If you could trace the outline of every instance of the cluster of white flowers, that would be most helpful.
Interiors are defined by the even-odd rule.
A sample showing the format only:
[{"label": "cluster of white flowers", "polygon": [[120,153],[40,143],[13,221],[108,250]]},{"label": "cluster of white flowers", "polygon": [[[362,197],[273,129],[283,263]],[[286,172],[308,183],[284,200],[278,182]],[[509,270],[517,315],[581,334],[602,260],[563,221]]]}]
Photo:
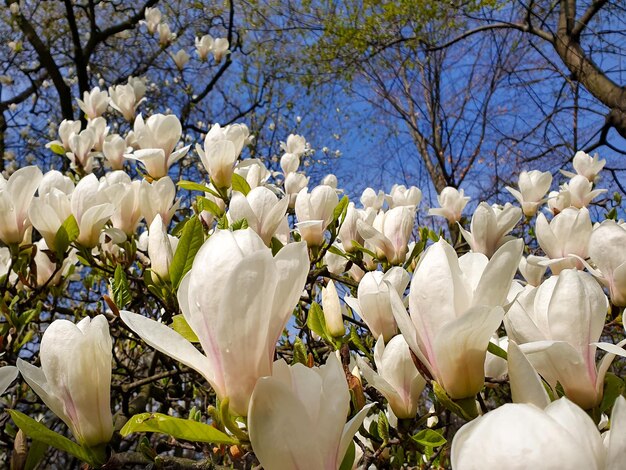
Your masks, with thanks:
[{"label": "cluster of white flowers", "polygon": [[[261,160],[241,158],[251,137],[245,124],[212,125],[196,152],[209,180],[178,183],[200,193],[192,209],[199,230],[202,246],[187,260],[188,272],[179,271],[181,237],[171,235],[172,219],[183,219],[169,170],[191,148],[180,146],[182,127],[176,115],[135,115],[146,89],[142,80],[132,79],[125,85],[85,93],[79,104],[89,121],[85,130],[79,121],[63,121],[50,148],[72,160],[74,178],[33,166],[22,168],[0,182],[0,258],[9,276],[15,252],[40,237],[36,285],[61,284],[69,266],[91,258],[139,252],[134,263],[153,274],[152,280],[175,291],[182,317],[199,342],[204,354],[171,326],[139,314],[121,311],[121,320],[149,345],[201,374],[234,416],[247,417],[247,426],[232,433],[244,433],[264,468],[338,468],[373,403],[356,409],[347,424],[351,400],[346,376],[377,389],[389,406],[388,423],[415,419],[427,386],[439,405],[470,421],[486,411],[475,404],[487,377],[510,382],[513,405],[501,406],[461,428],[452,442],[451,460],[453,468],[520,468],[520,461],[542,468],[619,468],[626,457],[624,399],[616,397],[607,447],[585,410],[597,410],[603,399],[606,372],[616,356],[625,356],[624,343],[601,342],[609,306],[626,306],[626,225],[609,219],[593,225],[587,206],[606,190],[593,188],[605,163],[580,152],[573,159],[575,171],[557,192],[549,192],[553,175],[538,171],[521,172],[517,189],[507,188],[518,202],[496,207],[480,201],[471,217],[470,227],[459,227],[470,251],[462,256],[443,238],[427,246],[428,231],[415,226],[422,195],[420,188],[394,184],[388,194],[367,187],[358,206],[342,193],[333,174],[314,187],[301,169],[301,157],[311,150],[304,137],[291,134],[281,146],[280,171],[271,172]],[[19,360],[19,371],[52,411],[65,421],[80,444],[89,447],[109,442],[113,432],[109,396],[112,339],[104,316],[73,324],[66,320],[53,321],[41,340],[41,369]],[[332,352],[318,369],[274,361],[277,343],[296,308],[318,316],[306,325],[333,350],[345,345],[346,321],[357,321],[373,338],[371,351],[354,352],[348,374]],[[430,214],[458,224],[469,199],[461,189],[444,188]],[[104,115],[110,105],[134,125],[127,135],[110,134]],[[530,252],[517,228],[524,214],[534,229],[540,252]],[[226,49],[207,35],[197,42],[199,57]],[[163,30],[159,10],[148,9],[145,23],[151,33]],[[111,169],[98,179],[92,172],[94,159],[103,157]],[[132,181],[125,169],[140,161],[146,178]],[[0,369],[0,386],[6,388],[15,378],[15,368]],[[35,288],[12,276],[9,283]],[[550,221],[539,209],[546,203]],[[596,363],[598,348],[607,353]],[[499,351],[501,358],[488,354],[487,349]],[[68,351],[79,361],[65,361]],[[350,290],[341,303],[338,292]],[[366,449],[367,438],[357,435]]]}]

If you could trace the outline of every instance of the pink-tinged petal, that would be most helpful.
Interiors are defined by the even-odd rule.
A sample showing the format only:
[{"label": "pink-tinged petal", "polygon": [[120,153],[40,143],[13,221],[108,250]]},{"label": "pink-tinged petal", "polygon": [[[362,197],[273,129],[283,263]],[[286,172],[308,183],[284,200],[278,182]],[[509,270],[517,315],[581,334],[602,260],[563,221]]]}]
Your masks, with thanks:
[{"label": "pink-tinged petal", "polygon": [[608,444],[606,464],[605,470],[619,470],[623,469],[626,456],[626,426],[626,399],[622,396],[618,396],[613,408],[611,416],[611,426]]},{"label": "pink-tinged petal", "polygon": [[143,340],[150,346],[195,370],[202,375],[214,386],[213,372],[209,369],[207,357],[200,352],[188,341],[177,332],[163,324],[134,313],[126,311],[121,311],[120,315],[125,324]]},{"label": "pink-tinged petal", "polygon": [[588,367],[583,357],[573,346],[566,342],[548,341],[540,341],[521,345],[520,347],[532,365],[554,390],[558,381],[562,385],[566,396],[584,409],[590,409],[597,405],[602,397],[596,391],[596,377],[595,364],[591,375]]},{"label": "pink-tinged petal", "polygon": [[544,409],[546,413],[563,427],[585,454],[593,456],[598,465],[598,468],[602,468],[606,452],[600,434],[590,416],[578,406],[570,401],[566,398],[562,398],[550,404]]},{"label": "pink-tinged petal", "polygon": [[305,469],[318,470],[324,468],[323,459],[316,442],[310,439],[310,432],[316,428],[304,408],[302,403],[296,398],[289,387],[272,377],[265,377],[258,380],[251,399],[248,416],[248,426],[252,447],[262,466],[267,469],[301,470]]},{"label": "pink-tinged petal", "polygon": [[515,342],[509,340],[508,353],[508,372],[513,403],[525,403],[532,404],[543,409],[551,402],[546,390],[539,376],[519,347]]},{"label": "pink-tinged petal", "polygon": [[472,308],[459,318],[450,322],[437,333],[434,342],[434,350],[436,362],[439,373],[436,379],[452,399],[460,399],[474,396],[481,390],[484,384],[484,365],[487,348],[491,337],[501,323],[505,311],[500,307],[492,308],[484,306],[478,306]]},{"label": "pink-tinged petal", "polygon": [[481,277],[473,297],[472,306],[485,305],[492,307],[506,303],[506,298],[510,288],[511,283],[519,265],[524,245],[523,240],[519,239],[510,241],[506,243],[496,251],[487,265]]},{"label": "pink-tinged petal", "polygon": [[0,368],[0,396],[4,393],[10,385],[17,377],[19,372],[17,367],[13,366],[5,366]]}]

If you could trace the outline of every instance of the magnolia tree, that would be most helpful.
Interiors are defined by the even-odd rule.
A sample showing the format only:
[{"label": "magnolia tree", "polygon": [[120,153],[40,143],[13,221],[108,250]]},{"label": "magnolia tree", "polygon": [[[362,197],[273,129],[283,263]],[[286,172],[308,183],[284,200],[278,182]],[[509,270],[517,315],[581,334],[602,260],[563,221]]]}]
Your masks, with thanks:
[{"label": "magnolia tree", "polygon": [[[619,357],[626,356],[621,313],[626,303],[626,225],[617,220],[617,205],[597,220],[588,207],[605,192],[595,187],[605,161],[578,152],[567,181],[552,193],[553,175],[537,171],[522,172],[511,203],[501,206],[479,201],[468,223],[463,213],[470,198],[455,188],[444,188],[431,215],[459,227],[455,240],[415,224],[422,196],[419,188],[394,185],[388,193],[367,188],[358,201],[350,201],[331,174],[314,187],[300,165],[312,151],[303,136],[289,135],[282,144],[281,171],[270,171],[263,162],[245,155],[252,137],[245,124],[211,125],[195,148],[181,142],[181,125],[177,115],[136,115],[138,82],[131,81],[125,90],[91,91],[79,103],[89,122],[64,121],[49,148],[69,159],[72,170],[66,174],[27,165],[0,179],[1,338],[2,452],[13,468],[69,468],[83,462],[93,468],[262,468],[271,469],[434,468],[477,469],[524,468],[619,469],[626,458],[626,405]],[[204,176],[192,181],[171,179],[172,169],[182,157],[196,159]],[[117,113],[133,124],[126,134],[92,131]]]}]

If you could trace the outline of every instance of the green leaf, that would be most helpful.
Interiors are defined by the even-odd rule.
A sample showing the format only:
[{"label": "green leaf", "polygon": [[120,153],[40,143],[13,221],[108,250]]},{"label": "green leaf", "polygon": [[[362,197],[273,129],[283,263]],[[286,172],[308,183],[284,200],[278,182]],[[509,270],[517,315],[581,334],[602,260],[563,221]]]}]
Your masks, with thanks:
[{"label": "green leaf", "polygon": [[245,195],[249,193],[251,189],[248,183],[245,178],[235,172],[232,176],[232,187],[233,191],[237,191]]},{"label": "green leaf", "polygon": [[478,417],[478,411],[476,405],[476,401],[474,397],[471,397],[459,400],[454,400],[449,397],[445,391],[436,381],[432,381],[433,389],[435,396],[442,406],[468,421]]},{"label": "green leaf", "polygon": [[312,331],[322,338],[329,341],[330,336],[328,333],[323,312],[323,311],[317,302],[313,302],[310,307],[307,320],[307,325],[311,331]]},{"label": "green leaf", "polygon": [[182,336],[189,341],[193,343],[199,343],[199,339],[195,333],[191,328],[182,314],[178,314],[180,315],[175,315],[172,319],[172,323],[170,327]]},{"label": "green leaf", "polygon": [[507,360],[507,352],[504,350],[499,346],[490,341],[488,345],[487,351],[494,355],[499,357],[505,360]]},{"label": "green leaf", "polygon": [[185,189],[191,191],[198,191],[211,194],[219,198],[222,198],[217,192],[210,188],[201,184],[190,181],[184,180],[180,180],[177,184],[181,189]]},{"label": "green leaf", "polygon": [[378,434],[383,440],[384,443],[387,443],[389,440],[389,423],[385,413],[381,411],[378,416],[377,426]]},{"label": "green leaf", "polygon": [[70,215],[62,224],[55,235],[54,248],[58,258],[62,260],[70,244],[78,238],[79,232],[79,227],[74,216]]},{"label": "green leaf", "polygon": [[99,467],[105,462],[106,458],[102,449],[90,449],[82,446],[57,433],[52,431],[42,424],[22,413],[16,410],[8,410],[15,424],[28,436],[32,439],[48,445],[65,452],[93,466]]},{"label": "green leaf", "polygon": [[224,211],[214,202],[207,198],[203,196],[199,196],[196,198],[197,202],[197,206],[199,211],[203,211],[205,210],[217,217],[221,217]]},{"label": "green leaf", "polygon": [[341,217],[342,221],[345,217],[345,212],[347,212],[348,205],[349,203],[349,197],[344,195],[335,208],[333,212],[333,217],[332,222],[336,221]]},{"label": "green leaf", "polygon": [[617,211],[616,207],[614,207],[605,215],[606,219],[618,220],[617,219]]},{"label": "green leaf", "polygon": [[112,294],[113,294],[113,300],[118,308],[122,309],[128,305],[132,300],[132,296],[130,286],[124,270],[122,266],[118,264],[115,269],[114,276],[110,281]]},{"label": "green leaf", "polygon": [[625,387],[624,381],[615,375],[611,373],[606,373],[604,381],[604,390],[602,402],[600,404],[600,412],[603,413],[610,409],[614,404],[616,400],[619,396],[623,394]]},{"label": "green leaf", "polygon": [[230,230],[233,231],[239,230],[241,229],[245,229],[249,227],[247,220],[248,219],[243,218],[241,219],[233,222],[230,226]]},{"label": "green leaf", "polygon": [[350,326],[350,333],[349,338],[350,342],[362,352],[371,360],[373,359],[369,350],[363,344],[354,326]]},{"label": "green leaf", "polygon": [[201,221],[194,215],[184,226],[181,237],[170,265],[169,272],[173,288],[177,289],[183,277],[191,268],[196,254],[204,242],[204,232]]},{"label": "green leaf", "polygon": [[307,359],[308,355],[304,344],[300,338],[296,337],[293,348],[293,357],[291,365],[298,363],[305,365],[307,365]]},{"label": "green leaf", "polygon": [[135,432],[154,432],[168,435],[177,439],[181,439],[193,442],[202,442],[220,444],[234,444],[238,442],[226,434],[211,426],[210,425],[191,420],[173,417],[158,413],[143,413],[132,416],[120,431],[120,434],[124,437]]},{"label": "green leaf", "polygon": [[438,447],[444,445],[447,441],[441,434],[434,430],[430,429],[423,429],[413,436],[412,435],[412,439],[419,444],[425,447]]},{"label": "green leaf", "polygon": [[51,144],[49,147],[54,153],[60,155],[65,156],[67,152],[63,145],[55,144]]},{"label": "green leaf", "polygon": [[43,442],[33,439],[29,448],[27,458],[25,463],[24,470],[34,470],[44,456],[49,446]]},{"label": "green leaf", "polygon": [[351,470],[353,466],[356,455],[356,452],[354,440],[352,440],[348,448],[340,466],[338,470]]}]

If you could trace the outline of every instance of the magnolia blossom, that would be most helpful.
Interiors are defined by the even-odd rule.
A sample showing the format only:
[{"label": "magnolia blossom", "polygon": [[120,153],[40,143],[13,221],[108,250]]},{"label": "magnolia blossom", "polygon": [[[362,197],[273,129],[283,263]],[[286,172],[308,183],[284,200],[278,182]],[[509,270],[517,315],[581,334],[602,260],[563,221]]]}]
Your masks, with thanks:
[{"label": "magnolia blossom", "polygon": [[297,171],[300,164],[300,158],[298,155],[290,153],[285,153],[280,160],[280,165],[284,175],[289,175],[289,174]]},{"label": "magnolia blossom", "polygon": [[160,23],[157,27],[157,32],[159,36],[159,43],[161,47],[166,47],[176,38],[176,34],[171,31],[170,26],[166,23]]},{"label": "magnolia blossom", "polygon": [[615,403],[611,418],[611,432],[602,437],[596,425],[586,413],[566,398],[562,398],[548,405],[545,410],[529,404],[505,404],[465,425],[457,432],[452,442],[451,457],[452,468],[456,470],[497,470],[501,469],[520,470],[531,468],[542,469],[618,470],[623,468],[626,443],[624,436],[626,429],[626,400],[620,396]]},{"label": "magnolia blossom", "polygon": [[97,117],[89,120],[87,125],[87,129],[93,132],[95,137],[94,141],[93,150],[97,152],[102,152],[102,147],[110,129],[107,125],[106,120],[102,117]]},{"label": "magnolia blossom", "polygon": [[51,188],[48,192],[42,193],[40,189],[41,196],[33,199],[28,212],[30,221],[34,227],[44,238],[48,247],[55,249],[55,241],[56,235],[60,227],[71,214],[70,196],[61,191],[56,188]]},{"label": "magnolia blossom", "polygon": [[288,198],[279,199],[271,190],[262,186],[252,189],[246,196],[234,190],[228,212],[229,220],[233,222],[243,219],[247,221],[249,227],[253,229],[263,240],[266,245],[270,246],[272,238],[276,232],[281,222],[286,216],[288,205]]},{"label": "magnolia blossom", "polygon": [[149,228],[148,245],[148,255],[150,259],[150,263],[151,271],[157,274],[162,280],[167,281],[170,279],[169,268],[177,246],[178,239],[167,234],[167,228],[163,223],[161,216],[157,214]]},{"label": "magnolia blossom", "polygon": [[343,299],[352,309],[356,311],[367,325],[375,338],[383,337],[384,341],[389,341],[397,332],[397,326],[393,314],[391,302],[391,290],[395,290],[399,296],[403,296],[410,279],[409,275],[402,267],[394,267],[385,273],[378,271],[367,272],[360,281],[357,291],[357,298],[347,296]]},{"label": "magnolia blossom", "polygon": [[115,171],[107,174],[106,176],[119,175],[120,180],[116,182],[111,177],[107,189],[107,194],[111,203],[113,204],[115,211],[111,217],[112,226],[120,230],[130,238],[135,232],[139,223],[143,216],[142,211],[140,194],[142,185],[140,181],[131,181],[129,176],[124,171]]},{"label": "magnolia blossom", "polygon": [[377,257],[384,258],[391,264],[401,264],[405,261],[408,251],[408,245],[415,220],[415,212],[412,206],[398,206],[386,212],[380,211],[371,225],[362,220],[357,220],[357,228],[359,233],[371,246],[375,247]]},{"label": "magnolia blossom", "polygon": [[79,227],[80,232],[76,242],[81,245],[87,248],[93,248],[98,244],[100,233],[113,214],[115,210],[108,197],[105,191],[100,191],[100,185],[95,175],[91,174],[80,180],[72,194],[71,203],[71,210]]},{"label": "magnolia blossom", "polygon": [[535,215],[538,209],[539,205],[545,202],[544,197],[550,188],[552,181],[552,176],[550,172],[542,172],[537,170],[533,170],[528,172],[524,171],[520,173],[518,181],[519,191],[508,186],[506,188],[516,199],[522,207],[523,211],[526,216],[531,217]]},{"label": "magnolia blossom", "polygon": [[240,175],[246,180],[250,187],[252,189],[265,184],[271,175],[270,171],[266,167],[262,160],[254,158],[249,158],[238,162],[233,173]]},{"label": "magnolia blossom", "polygon": [[65,256],[61,269],[57,269],[56,263],[51,261],[46,252],[48,249],[45,239],[41,239],[34,244],[37,246],[37,252],[34,258],[36,265],[36,282],[37,286],[51,285],[54,286],[59,285],[64,277],[66,276],[72,265],[75,265],[78,261],[74,250],[71,251],[69,256]]},{"label": "magnolia blossom", "polygon": [[121,312],[123,321],[151,346],[199,372],[212,386],[220,400],[229,398],[231,411],[243,416],[247,415],[250,397],[258,378],[271,375],[276,344],[299,299],[307,277],[309,264],[306,246],[303,242],[287,244],[273,258],[270,250],[252,229],[232,231],[219,231],[211,236],[198,251],[191,270],[183,279],[178,290],[178,302],[186,320],[199,339],[206,356],[175,331],[156,321],[128,312]]},{"label": "magnolia blossom", "polygon": [[65,155],[72,161],[73,167],[85,173],[91,173],[93,166],[93,159],[92,150],[96,141],[96,134],[90,129],[86,129],[77,134],[73,134],[69,140],[70,151]]},{"label": "magnolia blossom", "polygon": [[285,153],[294,155],[298,157],[302,156],[308,149],[308,144],[303,136],[292,134],[290,134],[285,142],[281,142],[280,145],[281,148]]},{"label": "magnolia blossom", "polygon": [[122,170],[124,163],[124,156],[129,150],[125,141],[121,136],[114,134],[106,137],[104,143],[103,141],[102,150],[103,154],[106,160],[109,164],[112,170]]},{"label": "magnolia blossom", "polygon": [[83,100],[77,99],[80,109],[84,112],[88,119],[93,119],[102,115],[106,110],[109,104],[109,100],[108,93],[104,90],[100,91],[99,87],[96,87],[90,91],[85,91],[83,94]]},{"label": "magnolia blossom", "polygon": [[206,170],[209,174],[212,181],[218,188],[226,188],[230,187],[235,163],[241,152],[249,135],[249,131],[246,125],[238,124],[229,125],[223,128],[218,124],[214,124],[207,134],[204,143],[204,150],[197,144],[196,149]]},{"label": "magnolia blossom", "polygon": [[437,197],[440,208],[433,208],[429,209],[429,215],[433,215],[445,217],[451,224],[458,222],[461,218],[462,212],[471,198],[464,196],[464,189],[459,190],[453,187],[445,187]]},{"label": "magnolia blossom", "polygon": [[490,206],[485,202],[481,202],[472,216],[469,233],[460,226],[461,233],[469,245],[473,252],[481,253],[490,258],[498,248],[508,241],[515,238],[507,234],[512,230],[522,217],[522,213],[521,209],[508,203],[503,206],[494,205]]},{"label": "magnolia blossom", "polygon": [[154,34],[161,21],[162,15],[158,7],[149,7],[145,9],[145,20],[142,20],[138,23],[145,24],[150,34]]},{"label": "magnolia blossom", "polygon": [[16,171],[6,180],[0,173],[0,240],[6,244],[18,244],[23,241],[26,231],[31,224],[28,215],[29,208],[33,199],[34,195],[43,176],[41,170],[35,166],[27,166]]},{"label": "magnolia blossom", "polygon": [[109,88],[110,102],[110,106],[122,114],[124,118],[130,122],[134,120],[137,107],[143,100],[136,95],[135,88],[130,83],[125,85],[119,85]]},{"label": "magnolia blossom", "polygon": [[157,114],[150,117],[144,122],[141,114],[135,119],[134,132],[136,142],[140,149],[131,154],[124,155],[128,158],[135,159],[142,162],[151,176],[158,179],[166,176],[170,167],[187,154],[189,146],[173,151],[182,136],[182,128],[177,116]]},{"label": "magnolia blossom", "polygon": [[326,287],[322,287],[321,298],[322,296],[322,304],[325,321],[329,333],[334,337],[342,337],[345,333],[345,328],[342,315],[342,310],[337,291],[334,282],[330,279]]},{"label": "magnolia blossom", "polygon": [[229,43],[227,38],[216,38],[213,43],[212,51],[216,62],[221,62],[222,58],[228,53]]},{"label": "magnolia blossom", "polygon": [[363,192],[360,198],[360,201],[364,208],[370,208],[377,212],[381,209],[385,201],[385,193],[380,190],[376,193],[373,189],[368,187]]},{"label": "magnolia blossom", "polygon": [[301,235],[302,239],[306,241],[309,246],[319,246],[323,244],[324,240],[324,232],[332,220],[333,216],[333,212],[339,201],[336,191],[328,186],[322,185],[316,187],[309,193],[307,188],[303,188],[298,194],[295,204],[295,211],[298,222],[296,226]]},{"label": "magnolia blossom", "polygon": [[361,220],[368,225],[372,225],[376,216],[376,212],[372,209],[356,209],[355,204],[350,202],[344,218],[339,229],[339,237],[346,252],[350,253],[356,250],[355,242],[360,245],[364,245],[364,239],[358,231],[358,221]]},{"label": "magnolia blossom", "polygon": [[259,379],[251,400],[248,416],[248,426],[252,447],[262,466],[267,469],[300,470],[338,469],[356,432],[361,425],[371,405],[365,407],[346,423],[350,407],[350,394],[342,367],[334,354],[330,354],[324,366],[309,368],[301,364],[296,364],[290,367],[282,360],[275,362],[273,375]]},{"label": "magnolia blossom", "polygon": [[176,54],[172,55],[172,59],[179,70],[182,70],[187,63],[188,63],[190,59],[190,55],[183,49],[181,49],[176,52]]},{"label": "magnolia blossom", "polygon": [[[46,144],[46,147],[51,148],[54,150],[54,146],[58,146],[62,147],[62,150],[66,151],[70,151],[70,137],[74,134],[78,134],[81,129],[81,122],[79,121],[63,120],[59,126],[59,130],[58,130],[60,141],[55,140]],[[59,152],[63,155],[63,151]]]},{"label": "magnolia blossom", "polygon": [[589,253],[591,260],[595,265],[597,269],[592,271],[601,281],[609,289],[609,293],[612,303],[617,306],[626,306],[626,228],[611,220],[606,220],[594,229],[589,240]]},{"label": "magnolia blossom", "polygon": [[606,164],[606,159],[599,160],[599,157],[597,153],[592,157],[584,152],[579,150],[574,156],[572,163],[576,173],[569,172],[561,169],[561,173],[568,177],[572,178],[577,175],[581,175],[591,182],[595,182],[599,174]]},{"label": "magnolia blossom", "polygon": [[563,185],[562,189],[569,192],[571,205],[577,208],[587,207],[591,202],[595,198],[601,194],[606,193],[608,189],[599,189],[593,190],[593,183],[584,176],[580,175],[574,175],[569,182]]},{"label": "magnolia blossom", "polygon": [[285,179],[284,185],[286,196],[289,200],[289,208],[294,209],[297,197],[301,190],[307,187],[309,182],[309,177],[302,173],[288,173]]},{"label": "magnolia blossom", "polygon": [[592,230],[592,226],[588,210],[584,208],[579,209],[573,208],[567,208],[555,216],[549,223],[544,215],[540,213],[536,221],[536,235],[538,243],[549,259],[545,259],[537,261],[544,265],[549,266],[553,274],[558,274],[562,269],[575,268],[582,269],[583,265],[580,259],[586,259],[588,255],[588,245]]},{"label": "magnolia blossom", "polygon": [[141,211],[149,227],[157,214],[160,214],[164,224],[168,225],[172,217],[180,205],[180,200],[175,200],[176,194],[176,187],[170,177],[166,176],[150,183],[145,180],[141,181],[140,196],[140,201]]},{"label": "magnolia blossom", "polygon": [[596,346],[615,353],[615,346],[597,342],[602,333],[608,305],[606,297],[597,283],[589,274],[581,271],[568,269],[542,283],[539,287],[522,293],[511,307],[505,319],[505,325],[509,338],[516,342],[532,364],[553,388],[560,382],[567,397],[585,409],[590,409],[599,403],[602,398],[604,377],[607,369],[614,357],[613,353],[606,355],[598,369],[595,362]]},{"label": "magnolia blossom", "polygon": [[208,56],[213,50],[214,38],[210,35],[206,34],[200,38],[196,37],[195,42],[196,51],[201,61],[206,61]]},{"label": "magnolia blossom", "polygon": [[571,196],[570,191],[561,187],[559,191],[552,191],[548,194],[548,198],[547,202],[549,210],[553,215],[556,215],[572,205],[571,200]]},{"label": "magnolia blossom", "polygon": [[360,370],[367,382],[381,393],[388,401],[395,416],[401,419],[410,419],[416,416],[418,409],[419,399],[426,384],[425,380],[418,372],[413,362],[409,346],[402,335],[396,335],[385,345],[383,337],[379,337],[374,348],[374,359],[377,370],[376,374],[359,356],[358,361]]},{"label": "magnolia blossom", "polygon": [[335,174],[328,174],[322,179],[321,184],[329,186],[333,188],[333,189],[337,189],[338,184],[338,180]]},{"label": "magnolia blossom", "polygon": [[418,206],[422,198],[422,193],[420,189],[414,186],[407,188],[406,186],[394,184],[391,189],[390,194],[386,196],[386,200],[390,208],[393,208],[399,206],[408,206],[414,208]]},{"label": "magnolia blossom", "polygon": [[90,320],[88,316],[75,325],[68,320],[54,320],[45,331],[41,341],[40,352],[41,369],[18,358],[17,365],[23,377],[49,408],[68,425],[77,441],[82,445],[92,447],[107,443],[112,438],[113,426],[110,404],[110,395],[112,356],[112,342],[109,332],[109,327],[104,315],[99,315]]},{"label": "magnolia blossom", "polygon": [[500,324],[504,315],[502,307],[507,301],[507,296],[522,253],[523,243],[520,239],[507,242],[488,260],[483,254],[471,253],[465,256],[461,263],[452,247],[442,239],[426,250],[415,271],[411,283],[409,298],[410,319],[398,295],[392,297],[393,312],[399,327],[411,349],[433,377],[454,400],[472,397],[481,390],[484,383],[484,364],[487,347],[491,337]]}]

